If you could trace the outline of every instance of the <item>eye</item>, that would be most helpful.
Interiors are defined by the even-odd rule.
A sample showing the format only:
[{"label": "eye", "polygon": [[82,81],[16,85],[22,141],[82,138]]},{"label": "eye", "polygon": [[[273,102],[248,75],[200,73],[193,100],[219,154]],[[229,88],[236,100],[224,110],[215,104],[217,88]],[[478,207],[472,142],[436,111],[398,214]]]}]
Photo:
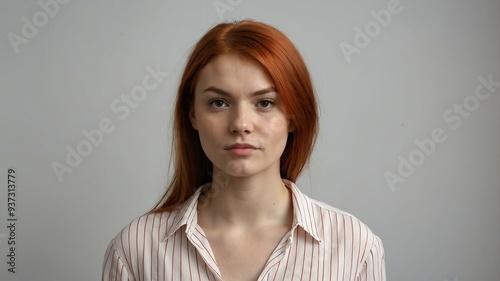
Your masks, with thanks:
[{"label": "eye", "polygon": [[228,106],[226,102],[224,100],[218,99],[214,99],[216,100],[212,100],[208,103],[212,106],[216,108],[228,107],[226,106]]},{"label": "eye", "polygon": [[258,103],[259,106],[263,108],[269,108],[273,106],[274,102],[271,100],[267,100],[268,99],[264,100],[260,100]]}]

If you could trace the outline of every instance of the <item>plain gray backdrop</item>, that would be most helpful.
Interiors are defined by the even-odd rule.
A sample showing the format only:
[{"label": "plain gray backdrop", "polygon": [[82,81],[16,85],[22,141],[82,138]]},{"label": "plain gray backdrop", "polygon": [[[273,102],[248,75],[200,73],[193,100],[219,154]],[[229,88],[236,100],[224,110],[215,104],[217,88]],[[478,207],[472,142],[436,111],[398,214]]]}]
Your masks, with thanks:
[{"label": "plain gray backdrop", "polygon": [[[30,281],[74,281],[99,280],[104,252],[110,240],[130,221],[150,209],[163,192],[168,179],[172,107],[182,69],[193,44],[211,27],[222,20],[255,19],[275,26],[288,35],[302,53],[314,80],[321,112],[320,133],[310,166],[297,183],[306,194],[352,214],[364,222],[382,239],[385,249],[388,280],[409,281],[498,281],[500,271],[500,0],[387,1],[297,1],[204,0],[188,1],[83,1],[27,0],[21,1],[3,1],[0,5],[0,140],[0,279]],[[7,204],[7,175],[9,166],[16,168],[16,274],[10,273],[7,256],[10,252]],[[157,70],[155,87],[143,89],[143,78]]]}]

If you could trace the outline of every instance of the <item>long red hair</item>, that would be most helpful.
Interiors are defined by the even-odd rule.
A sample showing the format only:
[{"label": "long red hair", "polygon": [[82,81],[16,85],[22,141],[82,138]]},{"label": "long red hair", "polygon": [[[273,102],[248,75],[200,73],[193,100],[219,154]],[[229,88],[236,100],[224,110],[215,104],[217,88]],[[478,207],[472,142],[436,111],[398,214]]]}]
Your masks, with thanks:
[{"label": "long red hair", "polygon": [[294,131],[289,134],[286,146],[280,160],[280,169],[281,177],[295,182],[309,160],[317,134],[318,122],[318,112],[314,91],[308,70],[300,54],[291,41],[281,32],[275,28],[266,24],[250,20],[244,20],[232,23],[220,23],[208,31],[195,46],[188,60],[179,85],[174,113],[173,136],[173,155],[174,173],[166,192],[151,212],[172,211],[187,200],[195,191],[197,187],[212,180],[212,164],[203,151],[201,145],[197,131],[192,127],[189,116],[190,107],[194,97],[194,91],[201,69],[217,56],[231,53],[255,60],[261,64],[268,72],[273,81],[287,112],[290,116],[295,127]]}]

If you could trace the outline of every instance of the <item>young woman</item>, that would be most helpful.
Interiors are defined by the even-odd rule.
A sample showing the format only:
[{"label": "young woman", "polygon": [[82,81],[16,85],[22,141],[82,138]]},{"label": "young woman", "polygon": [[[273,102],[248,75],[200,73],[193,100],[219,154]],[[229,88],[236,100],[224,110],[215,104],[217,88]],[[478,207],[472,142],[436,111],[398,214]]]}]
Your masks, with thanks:
[{"label": "young woman", "polygon": [[298,51],[286,36],[273,27],[259,22],[245,20],[240,22],[219,24],[206,33],[196,45],[189,58],[179,86],[174,117],[174,155],[175,173],[164,197],[152,211],[134,220],[111,241],[105,255],[102,280],[341,280],[385,280],[385,262],[382,242],[369,228],[352,215],[307,197],[294,184],[310,157],[318,127],[317,105],[309,73]]}]

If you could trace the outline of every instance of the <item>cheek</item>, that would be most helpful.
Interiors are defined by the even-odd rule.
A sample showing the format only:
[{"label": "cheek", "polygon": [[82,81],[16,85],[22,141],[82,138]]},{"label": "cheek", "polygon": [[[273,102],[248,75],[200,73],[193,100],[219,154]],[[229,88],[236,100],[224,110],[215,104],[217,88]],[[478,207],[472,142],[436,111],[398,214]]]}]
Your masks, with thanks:
[{"label": "cheek", "polygon": [[283,117],[274,117],[266,121],[267,127],[267,128],[270,133],[278,136],[282,134],[286,134],[287,136],[288,130],[288,121]]},{"label": "cheek", "polygon": [[198,122],[198,130],[201,142],[206,144],[214,144],[219,142],[221,142],[217,140],[222,136],[223,132],[222,133],[223,128],[221,127],[223,127],[221,122],[212,121],[205,118]]}]

